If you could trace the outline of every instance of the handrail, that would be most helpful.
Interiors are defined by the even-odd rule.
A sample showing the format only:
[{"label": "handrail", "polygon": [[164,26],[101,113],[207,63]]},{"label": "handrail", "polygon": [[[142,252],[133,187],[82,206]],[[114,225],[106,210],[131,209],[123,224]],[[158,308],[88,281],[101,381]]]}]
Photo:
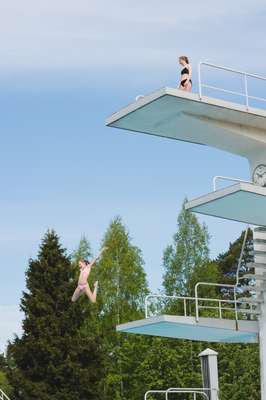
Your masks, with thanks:
[{"label": "handrail", "polygon": [[0,388],[0,400],[10,400],[10,399]]},{"label": "handrail", "polygon": [[[205,298],[194,296],[196,297],[171,296],[156,294],[150,294],[145,297],[145,318],[149,318],[148,306],[148,302],[150,298],[172,299],[179,300],[183,301],[184,305],[184,316],[188,316],[186,311],[187,307],[185,305],[188,300],[195,302],[195,310],[196,308],[195,317],[198,323],[197,316],[199,319],[199,309],[203,308],[208,309],[214,309],[219,311],[219,316],[222,320],[222,311],[225,310],[230,311],[234,311],[235,315],[241,314],[245,314],[246,309],[237,308],[238,305],[245,305],[254,306],[257,304],[252,298],[252,303],[247,300],[237,300],[235,295],[233,300],[222,299],[212,298]],[[212,302],[218,303],[218,306],[209,306],[211,305],[201,306],[199,305],[199,301]],[[231,308],[229,307],[222,307],[223,302],[224,303],[235,306]],[[222,284],[212,284],[215,285],[224,287],[227,285]],[[198,283],[208,285],[208,283],[204,282],[200,282]],[[236,285],[228,285],[229,287],[233,287]]]},{"label": "handrail", "polygon": [[242,245],[239,259],[238,264],[236,275],[236,287],[239,283],[239,274],[241,266],[244,253],[244,251],[247,239],[249,229],[249,225],[247,225]]},{"label": "handrail", "polygon": [[218,395],[219,389],[213,388],[169,388],[166,392],[165,400],[168,400],[168,394],[171,393],[193,393],[194,395],[194,399],[196,399],[196,395],[198,394],[202,395],[208,399],[209,400],[209,397],[207,393],[205,392],[210,392],[210,395],[212,392],[216,392],[216,400],[218,400]]},{"label": "handrail", "polygon": [[[265,98],[249,95],[248,90],[247,76],[248,77],[249,77],[257,79],[264,81],[266,81],[266,77],[261,76],[257,74],[254,74],[242,71],[227,67],[222,66],[207,62],[199,62],[198,67],[199,94],[200,101],[202,98],[202,88],[204,87],[228,93],[240,96],[245,97],[245,103],[247,112],[249,109],[249,99],[257,100],[266,102]],[[235,73],[240,75],[243,76],[244,80],[244,93],[235,92],[230,90],[228,90],[213,86],[204,84],[202,83],[201,70],[202,66],[208,66],[217,69]]]},{"label": "handrail", "polygon": [[169,295],[151,294],[150,294],[146,296],[144,301],[145,309],[145,318],[147,318],[149,317],[148,308],[148,302],[150,298],[155,298],[172,299],[183,300],[184,308],[185,312],[185,316],[187,316],[186,309],[186,301],[189,300],[196,300],[192,297],[181,296]]},{"label": "handrail", "polygon": [[150,394],[154,394],[159,393],[165,394],[165,400],[168,400],[168,394],[171,393],[190,393],[194,394],[194,399],[196,399],[195,395],[199,394],[200,395],[204,396],[207,400],[209,400],[209,397],[207,393],[205,392],[210,391],[216,391],[217,393],[217,400],[218,400],[218,389],[210,388],[170,388],[166,390],[150,390],[146,392],[144,396],[144,400],[148,400],[147,399]]},{"label": "handrail", "polygon": [[217,180],[225,180],[237,182],[243,183],[254,184],[252,181],[248,181],[232,177],[223,176],[219,175],[213,177],[213,191],[216,191],[217,189]]},{"label": "handrail", "polygon": [[[198,282],[195,286],[195,295],[196,315],[196,322],[199,322],[199,310],[200,306],[199,305],[199,301],[201,300],[198,296],[198,288],[200,285],[203,286],[207,286],[224,287],[233,288],[234,292],[234,300],[227,300],[219,299],[221,303],[222,302],[229,302],[229,301],[234,303],[235,316],[235,320],[238,321],[238,313],[236,295],[236,285],[226,284],[212,283],[202,282]],[[222,318],[221,307],[219,302],[219,317]]]}]

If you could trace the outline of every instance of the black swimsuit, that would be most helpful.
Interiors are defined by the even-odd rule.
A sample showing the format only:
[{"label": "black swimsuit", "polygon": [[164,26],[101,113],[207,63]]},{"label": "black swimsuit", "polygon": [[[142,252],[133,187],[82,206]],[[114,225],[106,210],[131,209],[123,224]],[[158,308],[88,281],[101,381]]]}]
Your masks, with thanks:
[{"label": "black swimsuit", "polygon": [[[182,76],[182,75],[187,74],[189,74],[189,71],[187,67],[184,67],[181,71],[181,78]],[[189,79],[184,79],[183,81],[182,79],[180,83],[183,88],[185,86],[185,82]],[[192,86],[192,81],[190,78],[189,81],[191,84]]]}]

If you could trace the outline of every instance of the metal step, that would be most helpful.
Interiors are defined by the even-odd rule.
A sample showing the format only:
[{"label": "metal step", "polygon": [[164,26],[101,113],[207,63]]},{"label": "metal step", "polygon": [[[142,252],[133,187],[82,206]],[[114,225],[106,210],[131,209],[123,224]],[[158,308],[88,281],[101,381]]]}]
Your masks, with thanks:
[{"label": "metal step", "polygon": [[257,292],[257,290],[256,286],[241,286],[240,288],[242,289],[240,290],[252,292]]},{"label": "metal step", "polygon": [[256,255],[255,260],[255,264],[265,264],[266,262],[266,255],[262,255],[263,254],[259,255]]},{"label": "metal step", "polygon": [[244,276],[239,277],[239,280],[245,280],[243,279],[252,280],[257,280],[266,281],[266,273],[260,274],[256,274],[248,273],[246,274],[242,275]]},{"label": "metal step", "polygon": [[246,313],[246,314],[255,315],[260,315],[260,311],[258,310],[245,309],[241,308],[237,308],[237,312],[239,313],[239,312],[243,314]]},{"label": "metal step", "polygon": [[254,245],[257,244],[265,244],[266,246],[266,239],[264,236],[263,238],[259,237],[257,239],[256,237],[253,241]]},{"label": "metal step", "polygon": [[246,264],[247,266],[247,268],[265,268],[266,271],[266,262],[264,263],[257,263],[256,261],[256,264],[253,260],[253,262],[250,262]]},{"label": "metal step", "polygon": [[254,232],[265,232],[266,234],[266,227],[264,226],[258,226],[254,228]]},{"label": "metal step", "polygon": [[258,247],[258,249],[257,247],[255,251],[255,249],[251,251],[250,251],[247,253],[251,256],[259,255],[257,256],[262,256],[266,257],[266,251],[262,249],[260,248],[262,247]]},{"label": "metal step", "polygon": [[253,239],[253,241],[259,239],[263,239],[261,240],[265,239],[266,235],[266,230],[265,232],[261,232],[257,231],[259,232],[254,232]]},{"label": "metal step", "polygon": [[256,298],[252,297],[246,297],[238,298],[237,301],[241,302],[241,301],[250,303],[251,304],[259,304],[263,303],[263,298],[262,300],[261,296],[257,296]]},{"label": "metal step", "polygon": [[239,277],[239,280],[243,280],[246,279],[250,280],[254,280],[256,279],[256,275],[251,273],[246,273],[248,274],[244,274],[244,275]]},{"label": "metal step", "polygon": [[246,265],[248,269],[257,268],[261,269],[265,269],[266,272],[266,263],[250,262],[251,263],[247,263]]},{"label": "metal step", "polygon": [[266,243],[260,242],[254,242],[254,251],[255,253],[259,251],[259,252],[263,252],[266,256]]}]

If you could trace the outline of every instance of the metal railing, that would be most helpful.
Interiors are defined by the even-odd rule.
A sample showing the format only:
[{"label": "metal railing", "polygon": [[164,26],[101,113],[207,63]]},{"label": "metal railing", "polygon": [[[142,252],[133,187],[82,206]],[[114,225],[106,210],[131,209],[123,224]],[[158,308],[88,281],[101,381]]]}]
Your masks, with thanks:
[{"label": "metal railing", "polygon": [[[243,97],[245,100],[246,109],[249,110],[249,101],[250,99],[259,101],[266,102],[266,98],[259,97],[250,95],[248,92],[248,77],[257,79],[262,81],[266,81],[266,77],[261,76],[256,74],[253,74],[238,70],[206,62],[200,62],[198,65],[198,70],[199,92],[199,96],[202,100],[202,92],[203,88],[206,88],[238,96]],[[205,66],[220,70],[234,73],[239,75],[243,77],[244,83],[244,91],[243,93],[225,89],[215,86],[204,84],[202,82],[202,67]]]},{"label": "metal railing", "polygon": [[[236,294],[235,285],[214,284],[210,284],[205,282],[199,282],[196,291],[199,285],[206,285],[226,287],[226,286],[234,289],[234,299],[230,300],[218,298],[214,298],[198,297],[197,291],[195,297],[175,296],[171,296],[155,294],[151,294],[145,297],[145,318],[149,318],[151,316],[149,310],[150,299],[154,298],[161,299],[162,301],[171,299],[172,300],[177,300],[183,304],[183,311],[181,315],[185,317],[190,316],[195,318],[196,322],[200,321],[199,320],[200,314],[200,310],[205,309],[214,312],[216,311],[219,319],[224,319],[223,317],[225,312],[233,314],[236,322],[240,319],[240,315],[244,316],[248,314],[251,315],[257,315],[260,313],[255,309],[257,305],[256,301],[241,300],[236,299]],[[189,307],[189,302],[193,304],[193,307]],[[243,308],[243,306],[247,306],[250,308]],[[153,314],[153,316],[158,314]]]},{"label": "metal railing", "polygon": [[247,240],[249,229],[249,225],[247,225],[246,228],[242,245],[241,250],[241,251],[238,263],[236,275],[236,288],[239,284],[239,275],[243,258],[244,254],[245,247]]},{"label": "metal railing", "polygon": [[[238,307],[238,305],[236,297],[236,285],[234,285],[214,283],[198,282],[195,286],[195,301],[196,305],[195,309],[196,315],[196,322],[200,321],[199,320],[199,313],[200,309],[209,309],[210,307],[211,306],[200,306],[198,301],[202,300],[198,297],[198,290],[199,286],[203,286],[222,287],[226,288],[225,287],[233,289],[233,292],[234,300],[228,300],[218,299],[218,304],[219,318],[222,319],[222,311],[228,310],[232,311],[232,308],[226,307],[222,307],[222,303],[226,303],[233,304],[234,308],[235,320],[238,321],[238,313],[240,310]],[[210,308],[216,310],[215,306]]]},{"label": "metal railing", "polygon": [[253,185],[255,184],[251,181],[242,180],[237,178],[231,177],[222,176],[218,175],[213,177],[213,191],[216,191],[217,189],[217,180],[223,180],[235,182],[244,183],[253,184]]},{"label": "metal railing", "polygon": [[165,396],[165,400],[169,399],[168,395],[171,393],[188,394],[192,394],[193,396],[193,400],[197,400],[197,395],[203,396],[205,399],[209,400],[209,396],[208,393],[215,392],[216,394],[216,399],[218,400],[218,391],[217,389],[205,388],[170,388],[166,390],[150,390],[146,392],[144,396],[144,400],[147,400],[149,395],[156,394],[164,394]]},{"label": "metal railing", "polygon": [[10,399],[0,388],[0,400],[10,400]]}]

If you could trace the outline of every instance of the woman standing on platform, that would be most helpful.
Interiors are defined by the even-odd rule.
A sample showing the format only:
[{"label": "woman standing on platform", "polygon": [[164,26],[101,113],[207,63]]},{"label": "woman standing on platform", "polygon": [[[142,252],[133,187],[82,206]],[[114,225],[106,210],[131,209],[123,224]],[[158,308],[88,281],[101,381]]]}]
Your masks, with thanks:
[{"label": "woman standing on platform", "polygon": [[188,57],[184,56],[180,56],[179,59],[179,63],[183,68],[181,71],[181,76],[179,88],[181,90],[187,91],[191,91],[192,87],[192,82],[191,78],[192,74],[192,69],[189,63]]}]

